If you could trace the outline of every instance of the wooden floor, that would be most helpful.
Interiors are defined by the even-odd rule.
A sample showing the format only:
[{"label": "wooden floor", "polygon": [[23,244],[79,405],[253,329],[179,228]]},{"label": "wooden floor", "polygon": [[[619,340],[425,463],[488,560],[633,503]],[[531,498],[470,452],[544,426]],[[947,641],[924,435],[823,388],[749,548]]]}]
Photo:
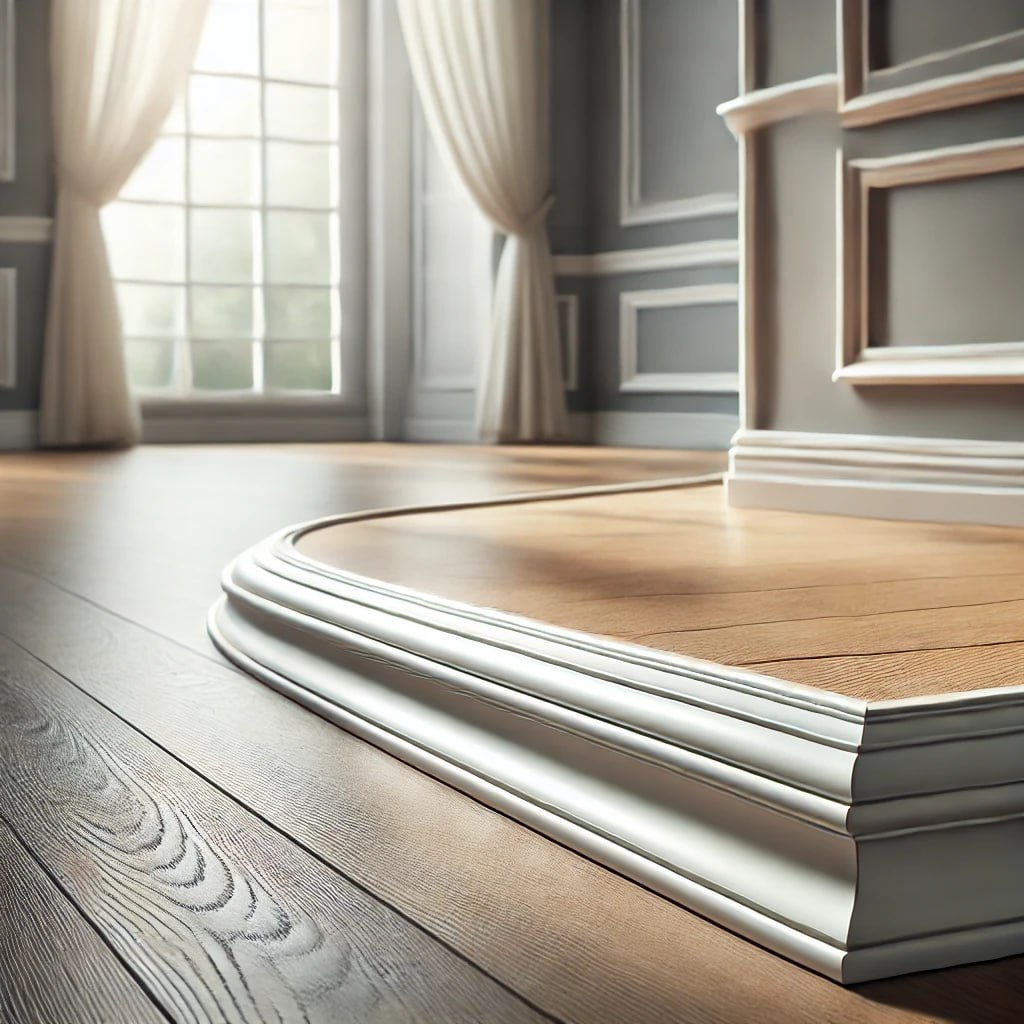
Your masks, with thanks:
[{"label": "wooden floor", "polygon": [[491,811],[353,737],[222,663],[205,638],[202,623],[222,566],[238,551],[288,522],[359,508],[480,496],[535,487],[618,481],[707,471],[707,457],[662,453],[317,446],[313,447],[151,448],[125,454],[0,456],[0,1021],[7,1022],[152,1021],[428,1021],[703,1022],[1018,1021],[1024,996],[1024,958],[843,989],[771,955]]},{"label": "wooden floor", "polygon": [[421,514],[327,527],[300,537],[299,550],[328,564],[471,604],[491,607],[566,627],[754,671],[872,701],[1024,684],[1024,531],[1007,528],[900,522],[729,508],[721,484],[667,490]]}]

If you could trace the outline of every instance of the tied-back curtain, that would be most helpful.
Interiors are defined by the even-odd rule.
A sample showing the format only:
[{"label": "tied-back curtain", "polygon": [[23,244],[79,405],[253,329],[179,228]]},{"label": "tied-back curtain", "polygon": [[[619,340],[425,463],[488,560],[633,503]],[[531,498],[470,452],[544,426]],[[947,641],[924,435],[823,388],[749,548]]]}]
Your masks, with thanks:
[{"label": "tied-back curtain", "polygon": [[549,0],[399,0],[401,22],[414,78],[429,128],[440,150],[447,155],[481,211],[507,236],[495,279],[491,335],[479,394],[477,424],[481,438],[491,441],[546,440],[567,437],[553,270],[545,222],[553,198],[549,194]]},{"label": "tied-back curtain", "polygon": [[[155,140],[189,72],[210,0],[53,0],[51,42],[54,130],[58,196],[44,356],[39,438],[44,445],[129,444],[139,440],[139,415],[128,388],[120,318],[100,221],[100,208],[116,197],[125,182]],[[152,238],[151,245],[169,244],[168,240]]]}]

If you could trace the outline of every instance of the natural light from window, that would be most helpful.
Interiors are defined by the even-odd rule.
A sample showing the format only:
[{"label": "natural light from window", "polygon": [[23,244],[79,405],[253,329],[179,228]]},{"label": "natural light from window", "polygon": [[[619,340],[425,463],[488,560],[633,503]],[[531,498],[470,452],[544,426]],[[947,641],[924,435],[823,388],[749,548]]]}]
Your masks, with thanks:
[{"label": "natural light from window", "polygon": [[231,396],[339,392],[341,385],[340,319],[338,21],[340,0],[214,0],[184,99],[168,119],[158,142],[102,217],[122,313],[130,380],[137,393],[172,397]]}]

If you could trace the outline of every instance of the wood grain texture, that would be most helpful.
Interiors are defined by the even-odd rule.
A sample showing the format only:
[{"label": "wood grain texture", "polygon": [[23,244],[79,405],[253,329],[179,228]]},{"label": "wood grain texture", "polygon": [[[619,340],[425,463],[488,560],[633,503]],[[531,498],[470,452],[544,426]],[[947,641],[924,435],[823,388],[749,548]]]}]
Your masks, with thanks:
[{"label": "wood grain texture", "polygon": [[[0,812],[172,1020],[188,1021],[481,1020],[536,1021],[535,1012],[390,909],[336,874],[215,790],[12,643],[0,641]],[[252,761],[247,770],[258,774],[268,762]]]},{"label": "wood grain texture", "polygon": [[[580,1024],[619,1024],[624,1021],[702,1024],[787,1020],[799,1024],[834,1022],[1017,1021],[1024,992],[1024,957],[844,989],[750,944],[508,820],[332,726],[262,685],[22,573],[0,572],[0,590],[10,596],[6,629],[111,708],[314,852],[389,901],[553,1016]],[[273,771],[252,771],[260,763],[273,763]]]},{"label": "wood grain texture", "polygon": [[6,1024],[100,1024],[160,1024],[167,1021],[114,954],[38,866],[11,830],[0,820],[0,1019]]},{"label": "wood grain texture", "polygon": [[300,538],[299,551],[323,563],[475,605],[491,607],[561,626],[729,665],[753,667],[770,675],[872,701],[1024,683],[1024,545],[1020,531],[1007,528],[883,521],[726,507],[721,486],[544,502],[521,508],[489,508],[425,514],[322,528]]}]

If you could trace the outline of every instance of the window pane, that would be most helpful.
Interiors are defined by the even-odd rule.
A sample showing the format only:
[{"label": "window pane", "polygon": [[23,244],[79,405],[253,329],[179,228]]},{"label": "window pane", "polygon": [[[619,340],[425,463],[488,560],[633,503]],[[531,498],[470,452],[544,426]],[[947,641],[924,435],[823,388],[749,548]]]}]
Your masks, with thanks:
[{"label": "window pane", "polygon": [[338,333],[334,293],[329,289],[281,288],[268,287],[265,291],[266,299],[265,313],[266,337],[276,339],[328,339]]},{"label": "window pane", "polygon": [[179,95],[174,104],[162,128],[162,133],[167,134],[180,134],[184,133],[186,129],[185,120],[185,96]]},{"label": "window pane", "polygon": [[192,74],[189,87],[189,107],[190,129],[193,133],[235,136],[257,136],[260,130],[259,97],[259,82],[254,80],[223,78]]},{"label": "window pane", "polygon": [[174,342],[143,339],[127,339],[126,344],[126,358],[129,381],[133,387],[149,389],[167,389],[172,383]]},{"label": "window pane", "polygon": [[185,271],[184,238],[185,216],[183,208],[122,203],[114,202],[102,211],[102,222],[114,277],[130,279],[173,281],[183,281]]},{"label": "window pane", "polygon": [[184,334],[184,288],[179,286],[120,284],[117,290],[123,328],[125,335],[175,337]]},{"label": "window pane", "polygon": [[332,266],[334,219],[331,215],[271,211],[266,216],[266,278],[271,283],[327,284],[332,282],[334,277]]},{"label": "window pane", "polygon": [[335,93],[322,87],[296,86],[270,83],[266,86],[265,101],[266,132],[268,136],[327,142],[335,140],[337,132],[337,119]]},{"label": "window pane", "polygon": [[331,364],[331,346],[329,341],[317,342],[279,342],[268,344],[265,349],[265,381],[268,389],[304,390],[330,391],[332,385]]},{"label": "window pane", "polygon": [[184,162],[185,144],[182,138],[158,139],[143,159],[121,191],[120,197],[127,199],[148,199],[184,202]]},{"label": "window pane", "polygon": [[190,293],[190,334],[200,338],[223,338],[246,339],[253,337],[253,292],[247,287],[224,288],[193,286]]},{"label": "window pane", "polygon": [[228,0],[215,0],[207,15],[199,47],[193,66],[196,70],[222,72],[236,72],[257,74],[259,69],[258,44],[258,4],[252,0],[241,0],[235,3]]},{"label": "window pane", "polygon": [[335,59],[335,42],[337,30],[331,0],[265,0],[265,75],[270,78],[330,84],[336,82]]},{"label": "window pane", "polygon": [[190,148],[190,178],[191,202],[203,204],[258,204],[260,200],[259,189],[260,159],[258,142],[243,141],[218,141],[194,139]]},{"label": "window pane", "polygon": [[267,204],[272,205],[310,207],[324,209],[335,205],[334,184],[337,176],[334,166],[334,147],[316,145],[269,142],[267,146]]},{"label": "window pane", "polygon": [[253,221],[258,215],[250,211],[194,209],[190,211],[192,276],[193,280],[226,283],[246,283],[254,280]]},{"label": "window pane", "polygon": [[236,342],[192,341],[190,347],[192,366],[193,387],[202,390],[243,390],[252,388],[252,344]]}]

